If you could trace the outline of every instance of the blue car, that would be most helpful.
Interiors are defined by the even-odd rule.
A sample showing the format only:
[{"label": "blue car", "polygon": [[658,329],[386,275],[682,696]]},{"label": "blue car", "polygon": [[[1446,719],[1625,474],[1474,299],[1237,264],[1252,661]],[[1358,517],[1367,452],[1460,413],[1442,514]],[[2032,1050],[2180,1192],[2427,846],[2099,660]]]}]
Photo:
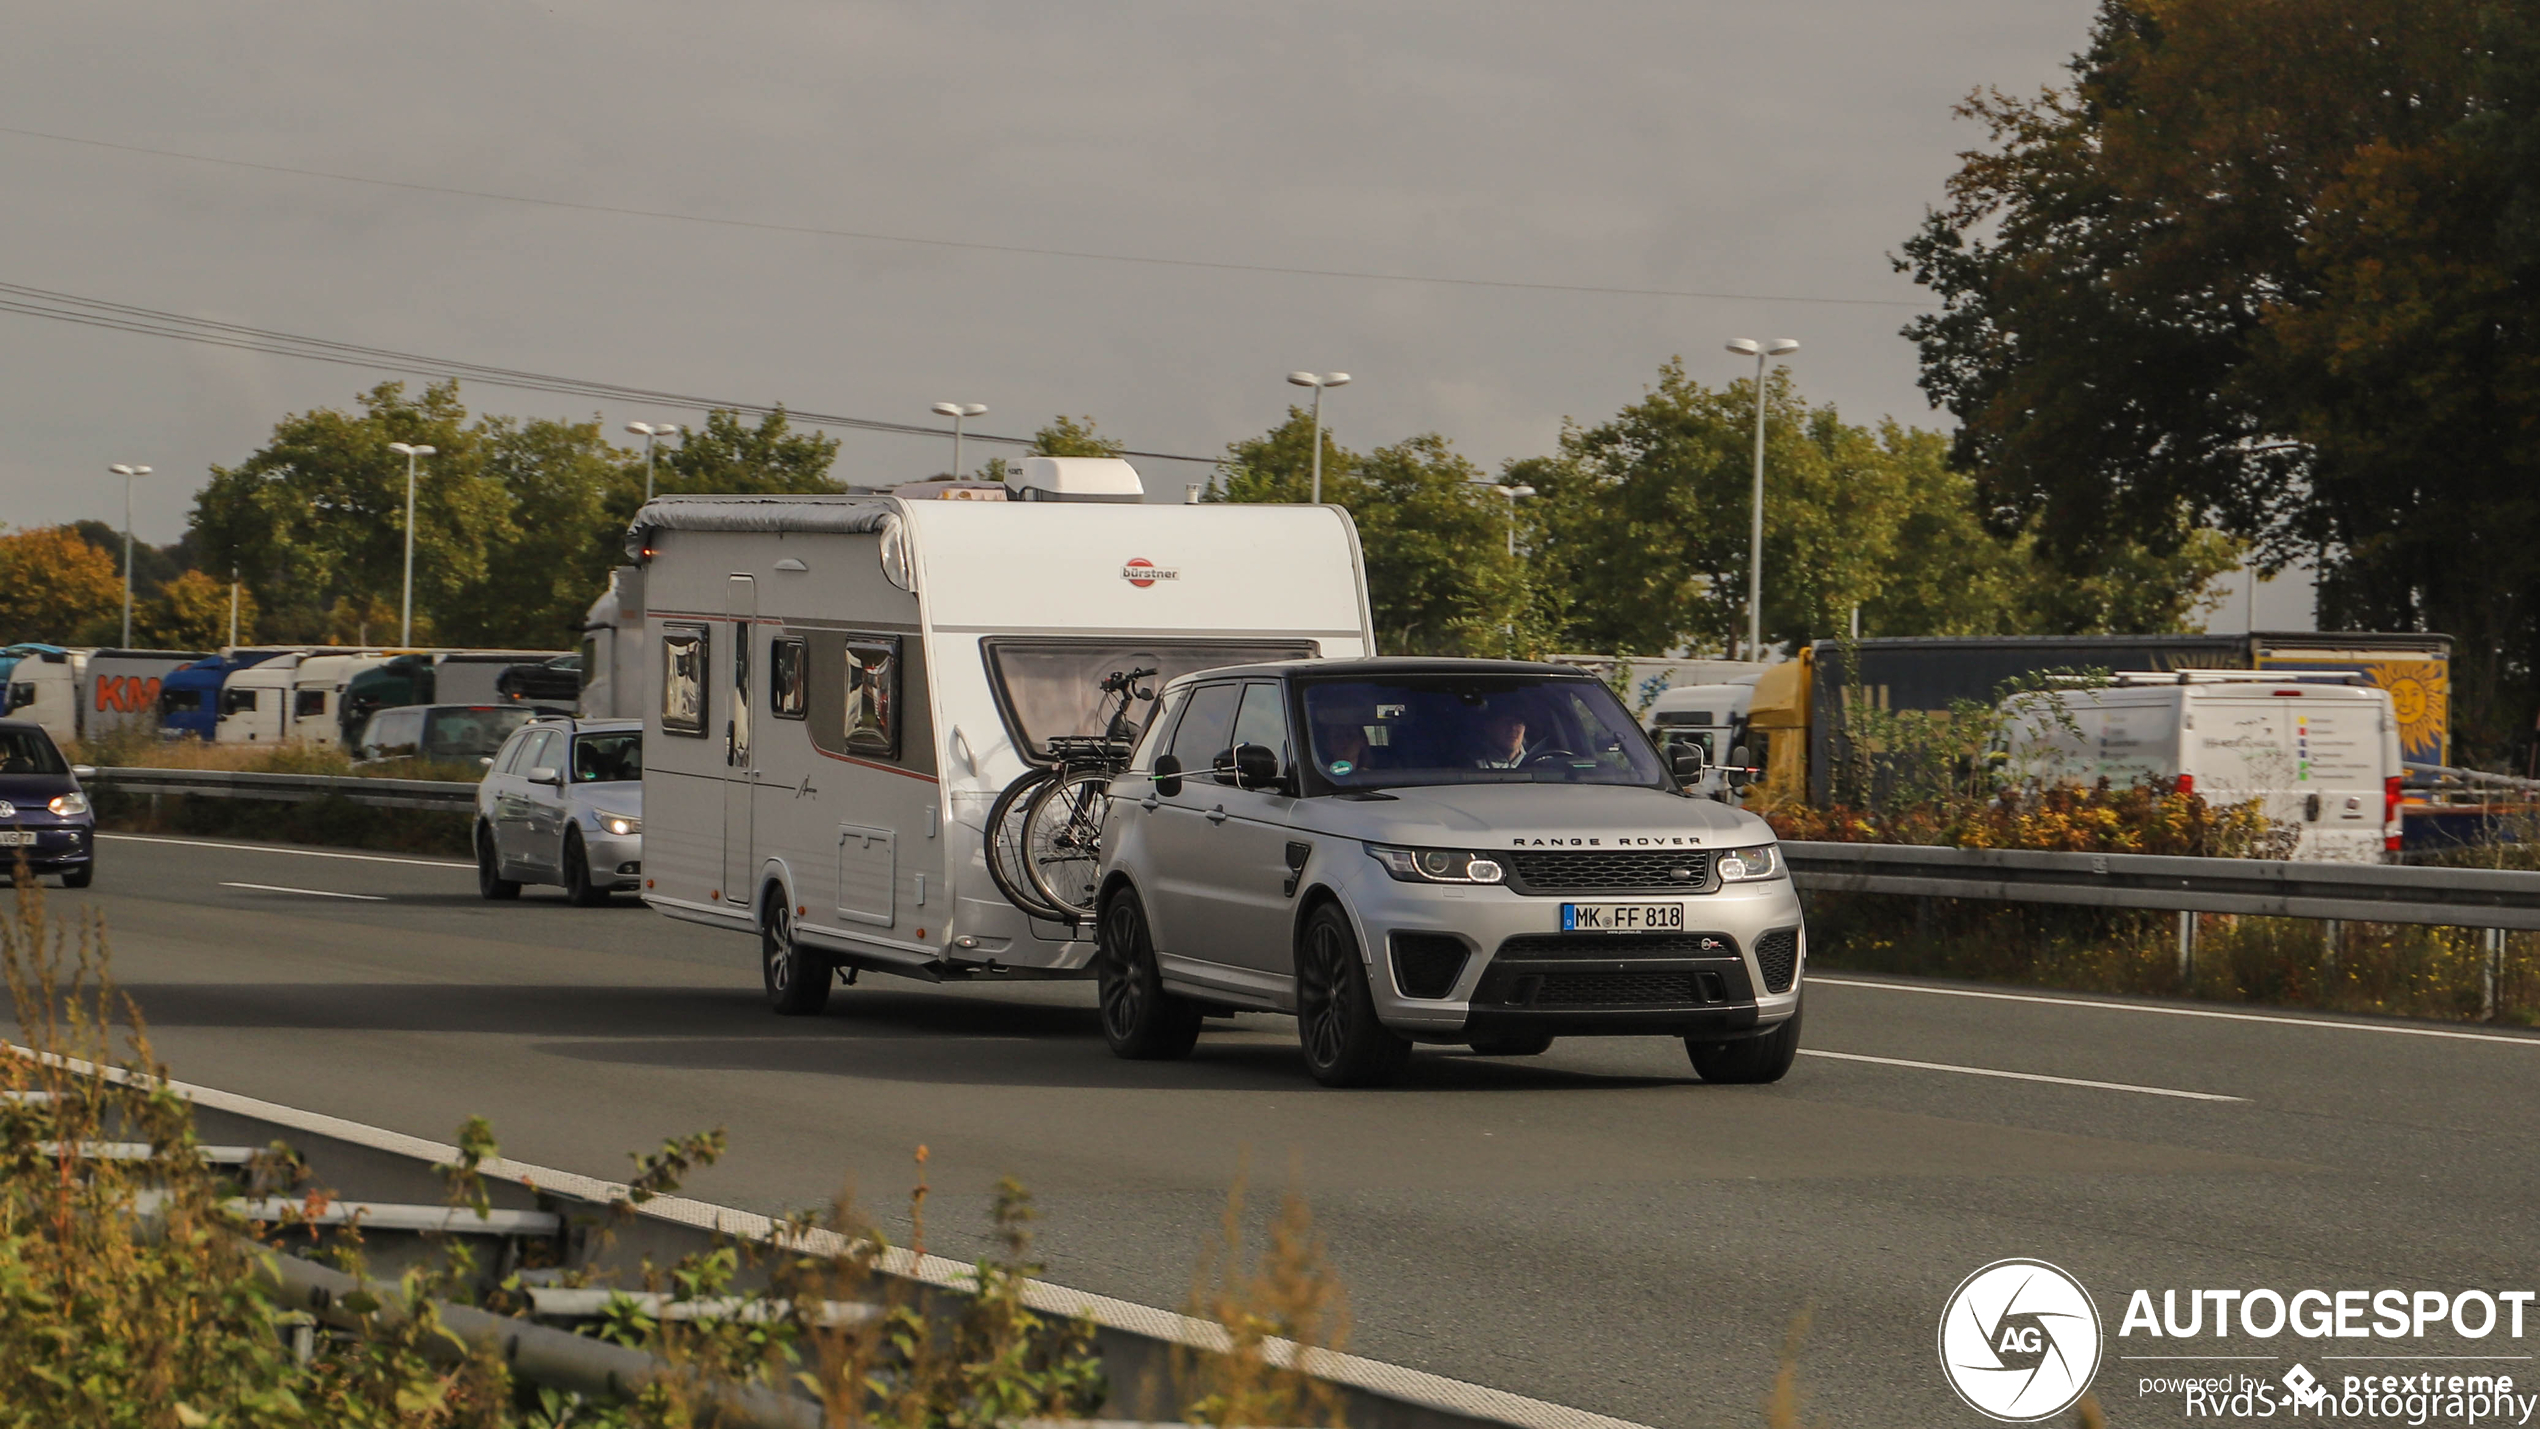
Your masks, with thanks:
[{"label": "blue car", "polygon": [[27,721],[0,720],[0,852],[11,864],[21,855],[35,874],[58,874],[65,888],[89,887],[94,875],[94,815],[75,774],[43,726]]}]

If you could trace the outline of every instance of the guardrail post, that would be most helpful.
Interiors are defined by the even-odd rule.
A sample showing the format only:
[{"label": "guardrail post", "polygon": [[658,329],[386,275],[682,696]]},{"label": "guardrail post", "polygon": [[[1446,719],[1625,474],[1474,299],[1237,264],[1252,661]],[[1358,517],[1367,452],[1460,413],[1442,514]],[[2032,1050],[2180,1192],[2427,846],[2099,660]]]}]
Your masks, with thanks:
[{"label": "guardrail post", "polygon": [[2321,966],[2321,980],[2323,993],[2327,992],[2335,981],[2342,944],[2343,920],[2330,919],[2322,921],[2324,945]]},{"label": "guardrail post", "polygon": [[2482,983],[2481,1021],[2494,1021],[2497,1016],[2505,946],[2505,930],[2498,928],[2483,929],[2484,959]]},{"label": "guardrail post", "polygon": [[2182,991],[2192,991],[2195,969],[2195,950],[2197,934],[2197,916],[2195,912],[2182,910],[2177,915],[2178,972]]}]

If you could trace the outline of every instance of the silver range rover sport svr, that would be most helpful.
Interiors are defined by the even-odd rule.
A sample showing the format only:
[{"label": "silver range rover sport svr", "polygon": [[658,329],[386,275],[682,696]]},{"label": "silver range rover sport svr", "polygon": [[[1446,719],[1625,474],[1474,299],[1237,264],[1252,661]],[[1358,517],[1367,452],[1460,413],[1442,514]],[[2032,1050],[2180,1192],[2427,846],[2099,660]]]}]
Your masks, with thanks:
[{"label": "silver range rover sport svr", "polygon": [[1123,1058],[1187,1056],[1210,1010],[1293,1012],[1309,1070],[1327,1085],[1379,1085],[1400,1073],[1415,1042],[1465,1044],[1486,1055],[1536,1055],[1562,1035],[1667,1035],[1684,1039],[1695,1070],[1708,1081],[1771,1082],[1787,1072],[1797,1049],[1806,940],[1801,908],[1768,825],[1754,814],[1691,793],[1700,756],[1681,750],[1670,768],[1607,686],[1575,668],[1512,662],[1398,658],[1261,664],[1200,672],[1169,684],[1112,795],[1103,833],[1097,968],[1105,1038]]}]

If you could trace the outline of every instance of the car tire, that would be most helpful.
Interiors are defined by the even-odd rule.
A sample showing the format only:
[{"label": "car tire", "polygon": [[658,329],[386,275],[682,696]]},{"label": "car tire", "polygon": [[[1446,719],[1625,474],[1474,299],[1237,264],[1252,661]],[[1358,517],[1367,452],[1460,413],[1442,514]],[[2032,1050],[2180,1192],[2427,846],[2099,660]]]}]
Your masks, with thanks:
[{"label": "car tire", "polygon": [[593,884],[586,845],[578,830],[571,830],[567,834],[560,862],[564,889],[570,902],[577,906],[588,907],[605,905],[611,901],[611,891],[606,884]]},{"label": "car tire", "polygon": [[61,886],[66,889],[83,889],[91,886],[94,876],[94,863],[90,865],[65,871],[61,876]]},{"label": "car tire", "polygon": [[1300,1041],[1310,1073],[1322,1084],[1339,1087],[1385,1086],[1397,1078],[1409,1060],[1412,1044],[1383,1026],[1377,1017],[1359,942],[1347,916],[1337,904],[1326,902],[1307,918],[1297,955],[1297,1015]]},{"label": "car tire", "polygon": [[1143,905],[1134,889],[1121,888],[1104,903],[1098,927],[1097,975],[1101,1023],[1106,1040],[1117,1057],[1133,1060],[1178,1060],[1191,1055],[1206,1012],[1200,1004],[1164,990]]},{"label": "car tire", "polygon": [[474,839],[476,851],[480,897],[488,901],[516,900],[523,886],[517,881],[502,878],[491,830],[480,825]]},{"label": "car tire", "polygon": [[1707,1082],[1730,1084],[1768,1084],[1780,1081],[1792,1067],[1800,1041],[1801,1015],[1796,1009],[1786,1021],[1762,1036],[1727,1042],[1686,1040],[1689,1057],[1696,1072]]},{"label": "car tire", "polygon": [[1554,1037],[1548,1033],[1533,1033],[1511,1032],[1472,1038],[1468,1045],[1475,1054],[1485,1056],[1531,1056],[1543,1054],[1553,1045]]},{"label": "car tire", "polygon": [[825,1009],[833,978],[833,968],[825,957],[795,942],[791,932],[791,911],[780,895],[770,900],[769,910],[762,923],[762,970],[769,1007],[782,1016],[815,1016]]}]

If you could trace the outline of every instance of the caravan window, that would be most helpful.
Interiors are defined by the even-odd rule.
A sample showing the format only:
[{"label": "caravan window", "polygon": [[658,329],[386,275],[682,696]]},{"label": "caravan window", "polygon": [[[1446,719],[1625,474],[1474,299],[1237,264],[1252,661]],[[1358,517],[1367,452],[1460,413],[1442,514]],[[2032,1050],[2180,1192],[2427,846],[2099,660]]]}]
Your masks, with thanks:
[{"label": "caravan window", "polygon": [[772,714],[779,718],[801,720],[807,716],[809,682],[807,642],[800,638],[778,638],[772,642],[769,665],[770,677],[770,706]]},{"label": "caravan window", "polygon": [[885,638],[851,638],[846,642],[844,736],[847,749],[886,758],[897,758],[898,641]]},{"label": "caravan window", "polygon": [[[1314,657],[1317,646],[1305,640],[1131,642],[1107,639],[987,639],[982,643],[994,693],[1014,744],[1030,757],[1045,757],[1046,741],[1055,736],[1100,735],[1114,699],[1101,693],[1099,682],[1114,671],[1153,667],[1158,672],[1139,683],[1153,690],[1184,674],[1233,665]],[[1133,724],[1144,725],[1153,713],[1149,704],[1133,704],[1129,712]]]},{"label": "caravan window", "polygon": [[666,733],[700,737],[705,733],[708,636],[703,626],[665,626],[662,638],[662,686],[661,725]]}]

